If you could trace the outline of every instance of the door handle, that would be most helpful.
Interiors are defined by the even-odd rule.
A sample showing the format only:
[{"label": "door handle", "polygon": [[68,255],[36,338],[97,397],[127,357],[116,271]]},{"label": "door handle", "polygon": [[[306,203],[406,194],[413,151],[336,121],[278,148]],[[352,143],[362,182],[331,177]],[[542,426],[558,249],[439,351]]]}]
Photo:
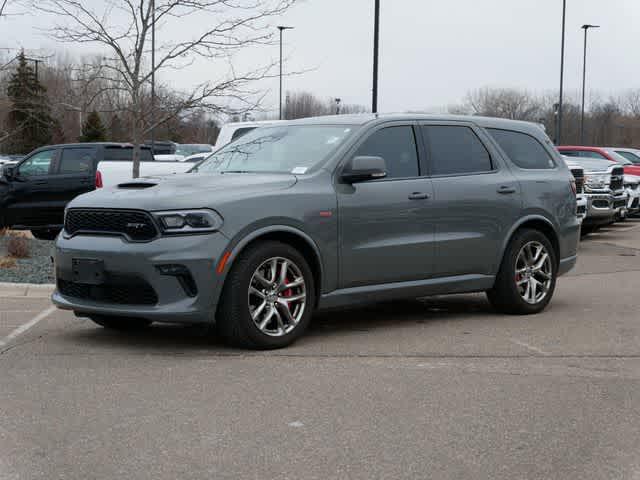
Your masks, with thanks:
[{"label": "door handle", "polygon": [[408,199],[411,200],[422,200],[429,199],[429,194],[420,192],[414,192],[408,196]]},{"label": "door handle", "polygon": [[511,194],[516,193],[516,188],[509,186],[502,186],[498,188],[497,192],[500,194]]}]

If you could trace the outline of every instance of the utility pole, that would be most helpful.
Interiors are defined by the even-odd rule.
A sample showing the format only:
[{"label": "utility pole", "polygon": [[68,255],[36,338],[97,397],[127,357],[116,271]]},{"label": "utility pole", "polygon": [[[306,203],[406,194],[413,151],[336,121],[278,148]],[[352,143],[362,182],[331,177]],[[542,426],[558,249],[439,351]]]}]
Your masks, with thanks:
[{"label": "utility pole", "polygon": [[339,115],[341,110],[341,98],[335,98],[336,108],[336,115]]},{"label": "utility pole", "polygon": [[279,31],[280,43],[280,72],[279,79],[280,83],[279,94],[279,119],[283,121],[283,31],[286,30],[292,29],[295,27],[281,26],[277,26]]},{"label": "utility pole", "polygon": [[564,72],[565,48],[566,11],[566,0],[563,0],[562,26],[561,45],[560,81],[560,87],[559,100],[557,112],[556,131],[556,145],[562,145],[562,127],[563,105]]},{"label": "utility pole", "polygon": [[378,111],[378,72],[379,66],[378,62],[379,56],[379,35],[380,13],[380,0],[375,0],[374,23],[374,41],[373,64],[373,81],[372,104],[372,113],[376,114]]}]

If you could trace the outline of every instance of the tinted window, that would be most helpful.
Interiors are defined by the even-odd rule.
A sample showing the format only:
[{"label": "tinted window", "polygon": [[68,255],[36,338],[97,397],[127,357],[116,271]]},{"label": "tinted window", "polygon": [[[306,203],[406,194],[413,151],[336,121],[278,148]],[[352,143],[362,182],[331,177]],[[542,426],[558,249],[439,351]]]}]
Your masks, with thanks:
[{"label": "tinted window", "polygon": [[416,146],[412,127],[406,126],[407,127],[391,127],[385,128],[374,133],[360,146],[355,156],[376,156],[381,157],[386,161],[387,174],[387,178],[394,178],[415,177],[419,176],[419,171]]},{"label": "tinted window", "polygon": [[[126,161],[131,162],[133,158],[133,147],[106,147],[104,151],[104,161]],[[141,148],[141,161],[153,161],[153,158],[151,154],[151,150],[148,148]]]},{"label": "tinted window", "polygon": [[67,148],[63,150],[60,162],[59,173],[62,174],[85,173],[91,171],[93,168],[93,163],[95,155],[95,148],[81,148],[69,149]]},{"label": "tinted window", "polygon": [[233,141],[248,133],[256,128],[257,127],[246,127],[244,128],[240,128],[234,131],[231,138],[231,141]]},{"label": "tinted window", "polygon": [[28,176],[41,176],[48,175],[51,163],[52,160],[55,154],[55,150],[49,150],[40,152],[25,160],[19,167],[19,175],[27,177]]},{"label": "tinted window", "polygon": [[454,175],[485,172],[493,170],[489,153],[475,134],[470,128],[462,126],[423,126],[422,130],[425,142],[427,146],[432,175]]},{"label": "tinted window", "polygon": [[533,137],[523,133],[512,131],[496,129],[487,129],[512,162],[517,166],[524,169],[551,169],[555,167],[553,159],[540,142]]},{"label": "tinted window", "polygon": [[593,151],[571,150],[563,150],[560,152],[564,155],[574,157],[591,158],[602,159],[607,160],[605,156],[597,152]]},{"label": "tinted window", "polygon": [[616,151],[616,153],[624,157],[631,162],[635,164],[640,164],[640,156],[638,156],[633,153],[625,151]]}]

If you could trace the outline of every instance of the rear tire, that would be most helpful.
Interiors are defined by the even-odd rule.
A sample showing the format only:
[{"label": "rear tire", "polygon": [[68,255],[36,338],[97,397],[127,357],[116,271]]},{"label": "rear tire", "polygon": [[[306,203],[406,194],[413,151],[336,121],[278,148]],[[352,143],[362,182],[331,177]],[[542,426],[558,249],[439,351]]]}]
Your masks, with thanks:
[{"label": "rear tire", "polygon": [[[493,288],[487,292],[487,297],[494,308],[499,312],[517,315],[525,315],[538,313],[545,309],[552,297],[555,289],[558,263],[557,254],[548,238],[540,231],[529,229],[522,229],[515,234],[506,250],[502,263]],[[536,269],[539,264],[541,268]]]},{"label": "rear tire", "polygon": [[219,335],[228,343],[237,347],[253,349],[277,349],[290,345],[304,333],[310,323],[315,305],[315,288],[313,274],[307,262],[298,250],[287,244],[273,241],[257,244],[242,252],[232,267],[226,279],[216,317],[216,324]]},{"label": "rear tire", "polygon": [[145,319],[121,317],[114,317],[98,315],[93,315],[88,317],[93,322],[107,329],[121,331],[140,331],[150,326],[152,322]]},{"label": "rear tire", "polygon": [[50,241],[55,240],[60,232],[60,229],[32,229],[31,232],[34,237],[39,240]]}]

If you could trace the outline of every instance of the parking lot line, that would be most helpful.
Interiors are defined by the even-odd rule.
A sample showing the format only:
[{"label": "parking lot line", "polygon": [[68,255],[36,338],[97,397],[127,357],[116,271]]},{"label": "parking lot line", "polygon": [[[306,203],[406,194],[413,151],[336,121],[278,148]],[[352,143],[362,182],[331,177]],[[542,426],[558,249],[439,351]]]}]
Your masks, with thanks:
[{"label": "parking lot line", "polygon": [[7,336],[0,340],[0,347],[4,347],[12,340],[16,338],[27,331],[31,328],[50,315],[56,310],[56,306],[51,306],[24,324],[18,327],[8,334]]}]

